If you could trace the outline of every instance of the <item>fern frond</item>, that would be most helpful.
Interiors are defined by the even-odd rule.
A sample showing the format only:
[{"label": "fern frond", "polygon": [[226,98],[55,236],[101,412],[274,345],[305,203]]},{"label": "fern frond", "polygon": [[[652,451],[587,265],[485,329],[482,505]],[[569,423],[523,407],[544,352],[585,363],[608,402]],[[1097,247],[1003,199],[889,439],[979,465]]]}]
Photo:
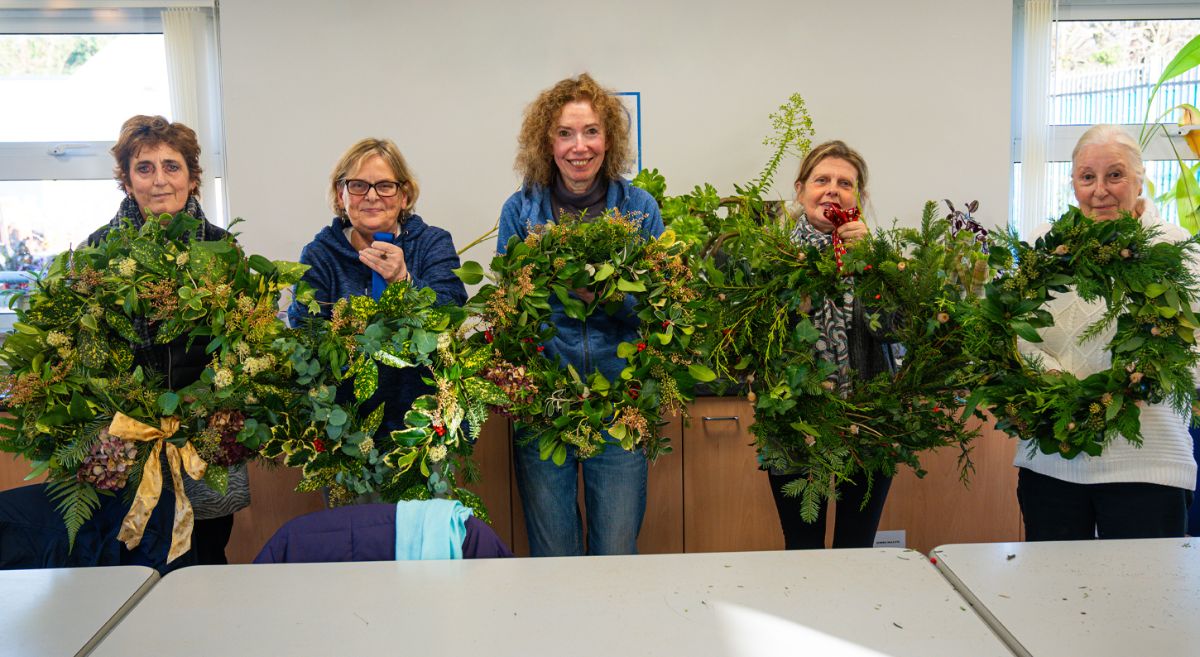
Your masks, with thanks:
[{"label": "fern frond", "polygon": [[93,486],[73,479],[69,479],[47,484],[47,493],[52,501],[57,501],[56,508],[63,518],[68,537],[68,551],[73,550],[74,541],[80,528],[91,518],[100,505],[99,493]]}]

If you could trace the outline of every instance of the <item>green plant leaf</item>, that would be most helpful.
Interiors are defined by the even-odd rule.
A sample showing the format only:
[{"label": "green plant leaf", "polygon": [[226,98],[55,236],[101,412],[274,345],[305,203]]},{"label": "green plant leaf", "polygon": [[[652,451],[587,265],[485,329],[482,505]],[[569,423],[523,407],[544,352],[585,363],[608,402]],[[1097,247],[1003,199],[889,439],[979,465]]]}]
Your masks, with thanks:
[{"label": "green plant leaf", "polygon": [[467,261],[460,267],[451,270],[465,285],[475,285],[482,281],[484,276],[484,270],[480,263],[473,261]]},{"label": "green plant leaf", "polygon": [[712,370],[705,366],[700,364],[692,364],[688,366],[688,370],[692,377],[701,382],[709,382],[716,379],[716,375]]},{"label": "green plant leaf", "polygon": [[617,282],[618,290],[625,292],[643,292],[647,290],[644,283],[640,281],[630,281],[621,277]]}]

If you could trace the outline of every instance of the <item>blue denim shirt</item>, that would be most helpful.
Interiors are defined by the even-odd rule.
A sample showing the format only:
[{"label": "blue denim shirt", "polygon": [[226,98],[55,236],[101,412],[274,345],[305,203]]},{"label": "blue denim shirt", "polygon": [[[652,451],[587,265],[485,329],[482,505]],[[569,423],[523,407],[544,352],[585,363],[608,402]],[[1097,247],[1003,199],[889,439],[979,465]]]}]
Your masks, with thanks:
[{"label": "blue denim shirt", "polygon": [[[546,356],[558,359],[561,364],[569,363],[584,377],[597,369],[610,381],[616,380],[626,361],[616,356],[617,344],[635,339],[639,321],[632,312],[633,298],[627,295],[624,308],[611,316],[603,312],[595,312],[584,322],[568,317],[557,298],[552,295],[550,301],[552,312],[550,320],[557,328],[556,336],[546,343]],[[511,237],[525,238],[532,227],[544,224],[553,218],[549,189],[540,185],[525,185],[505,202],[500,216],[497,252],[503,254]],[[606,203],[606,208],[616,208],[622,213],[641,217],[641,232],[648,239],[659,237],[664,229],[661,213],[654,199],[646,191],[632,186],[629,181],[621,179],[609,182]]]}]

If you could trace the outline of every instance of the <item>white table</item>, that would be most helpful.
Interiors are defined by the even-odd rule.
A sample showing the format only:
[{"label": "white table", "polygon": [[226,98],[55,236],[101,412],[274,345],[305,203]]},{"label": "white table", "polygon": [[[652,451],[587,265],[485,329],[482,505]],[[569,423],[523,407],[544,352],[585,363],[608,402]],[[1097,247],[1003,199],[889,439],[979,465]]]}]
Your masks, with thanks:
[{"label": "white table", "polygon": [[949,545],[933,550],[938,567],[1018,655],[1040,657],[1080,655],[1090,657],[1200,655],[1200,538]]},{"label": "white table", "polygon": [[0,657],[47,657],[83,655],[111,629],[154,584],[160,577],[155,570],[140,566],[108,567],[0,571]]},{"label": "white table", "polygon": [[921,554],[899,548],[808,552],[759,552],[566,558],[191,567],[172,573],[97,647],[94,657],[128,657],[140,646],[169,646],[175,656],[252,655],[536,655],[743,655],[800,654],[840,655],[1007,656],[1012,654]]}]

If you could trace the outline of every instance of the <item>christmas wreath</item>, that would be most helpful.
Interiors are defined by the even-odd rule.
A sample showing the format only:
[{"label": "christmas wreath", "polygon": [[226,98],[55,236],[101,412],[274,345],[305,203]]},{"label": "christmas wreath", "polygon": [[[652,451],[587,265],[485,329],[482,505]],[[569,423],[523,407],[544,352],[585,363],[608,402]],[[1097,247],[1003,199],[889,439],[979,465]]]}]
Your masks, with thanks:
[{"label": "christmas wreath", "polygon": [[[462,471],[467,482],[478,479],[477,468],[471,458],[474,444],[488,416],[488,408],[508,401],[498,387],[478,375],[492,362],[492,349],[468,342],[467,311],[455,306],[436,305],[436,294],[430,288],[414,289],[406,282],[390,284],[377,301],[364,295],[338,300],[328,321],[315,317],[274,344],[298,374],[296,404],[282,415],[263,451],[267,457],[284,456],[284,464],[302,469],[303,477],[298,489],[306,492],[328,487],[331,504],[345,504],[358,496],[377,493],[386,501],[448,497],[461,499],[486,521],[486,512],[476,495],[458,485],[457,471]],[[417,398],[404,416],[405,427],[380,434],[385,403],[366,413],[360,408],[378,389],[380,366],[399,368],[422,367],[435,391]],[[338,396],[339,387],[352,389],[353,395]]]},{"label": "christmas wreath", "polygon": [[[753,427],[762,466],[779,472],[804,475],[785,488],[785,494],[802,496],[802,518],[815,521],[822,500],[835,496],[838,483],[894,474],[899,464],[909,465],[921,476],[920,452],[945,446],[960,448],[964,474],[970,466],[968,449],[976,432],[965,427],[967,416],[952,413],[980,373],[967,348],[978,331],[976,292],[989,275],[986,233],[963,212],[941,219],[932,203],[926,205],[919,228],[878,231],[851,246],[831,239],[826,249],[796,242],[797,219],[780,215],[779,204],[763,198],[785,152],[805,153],[812,127],[801,98],[795,95],[771,117],[777,135],[765,141],[776,149],[758,179],[735,188],[735,195],[722,198],[712,185],[697,186],[692,193],[667,198],[665,180],[656,172],[642,172],[634,182],[657,197],[668,226],[686,237],[699,274],[697,286],[713,315],[697,338],[720,380],[716,390],[745,389],[756,410]],[[903,356],[897,368],[864,381],[820,354],[842,338],[824,334],[810,318],[813,308],[848,309],[855,304],[864,310],[872,332]],[[861,220],[854,210],[829,216],[834,223]]]},{"label": "christmas wreath", "polygon": [[[285,327],[275,318],[281,291],[298,282],[306,266],[244,255],[231,237],[216,241],[191,240],[201,221],[183,213],[148,218],[139,230],[129,223],[110,231],[102,242],[62,254],[37,283],[0,353],[9,370],[1,384],[11,418],[0,419],[0,450],[16,453],[33,463],[33,477],[47,472],[49,491],[63,516],[70,541],[99,505],[99,496],[119,490],[137,491],[120,537],[130,547],[136,546],[161,489],[160,458],[166,459],[177,497],[176,532],[169,559],[186,550],[190,534],[181,469],[194,479],[204,477],[213,488],[224,491],[228,466],[253,458],[290,395],[289,369],[271,353],[270,345]],[[168,389],[161,375],[135,364],[135,353],[179,340],[204,345],[211,359],[198,381],[179,390]]]},{"label": "christmas wreath", "polygon": [[[682,413],[694,383],[713,379],[712,371],[704,365],[692,337],[703,317],[698,294],[693,287],[693,273],[682,256],[685,246],[669,231],[656,239],[646,240],[640,233],[640,219],[611,212],[591,222],[572,216],[534,228],[523,242],[515,237],[491,263],[491,279],[470,302],[486,329],[472,338],[494,350],[496,361],[481,374],[500,388],[508,399],[496,409],[513,417],[527,441],[537,440],[542,458],[563,464],[569,446],[585,459],[607,448],[606,433],[627,450],[643,449],[650,459],[670,450],[666,440],[658,435],[661,417]],[[552,302],[558,303],[568,317],[582,321],[596,312],[615,313],[629,306],[640,321],[636,341],[620,343],[615,355],[627,361],[617,380],[610,380],[598,371],[582,372],[548,358],[544,346],[557,332],[550,320]],[[484,270],[476,263],[467,263],[467,284],[481,283]],[[571,292],[582,288],[592,292],[595,298],[587,304]]]},{"label": "christmas wreath", "polygon": [[[838,483],[893,475],[901,463],[923,476],[919,458],[923,451],[953,445],[961,450],[964,474],[969,467],[968,448],[977,431],[966,428],[967,415],[952,414],[979,373],[967,348],[978,329],[975,291],[988,274],[986,247],[969,231],[957,232],[927,204],[920,228],[877,231],[847,248],[800,246],[793,239],[795,221],[779,222],[734,211],[725,218],[719,252],[710,253],[705,261],[707,291],[719,308],[707,346],[719,376],[744,382],[756,412],[753,427],[762,466],[777,472],[804,475],[785,487],[784,494],[802,497],[802,519],[814,521],[823,500],[835,496]],[[821,355],[823,346],[839,338],[823,334],[810,318],[811,309],[827,305],[838,308],[861,303],[871,331],[899,355],[897,368],[862,381]]]},{"label": "christmas wreath", "polygon": [[[980,307],[983,334],[990,337],[976,347],[987,372],[986,382],[975,389],[968,407],[981,403],[992,408],[999,428],[1030,443],[1030,448],[1073,458],[1082,453],[1097,456],[1117,433],[1136,445],[1141,443],[1138,402],[1168,402],[1181,415],[1189,410],[1194,394],[1192,368],[1196,363],[1195,330],[1200,325],[1191,307],[1197,297],[1197,280],[1188,265],[1196,250],[1195,238],[1178,243],[1157,241],[1158,230],[1129,215],[1111,221],[1095,222],[1073,207],[1031,246],[1009,235],[1006,249],[996,249],[996,262],[1008,271],[986,286],[986,296]],[[1071,373],[1046,369],[1039,359],[1027,357],[1018,348],[1017,337],[1035,344],[1042,341],[1036,329],[1052,326],[1054,319],[1042,306],[1056,294],[1073,289],[1084,301],[1104,300],[1108,311],[1084,331],[1080,341],[1094,339],[1116,326],[1108,344],[1113,366],[1080,379]]]}]

